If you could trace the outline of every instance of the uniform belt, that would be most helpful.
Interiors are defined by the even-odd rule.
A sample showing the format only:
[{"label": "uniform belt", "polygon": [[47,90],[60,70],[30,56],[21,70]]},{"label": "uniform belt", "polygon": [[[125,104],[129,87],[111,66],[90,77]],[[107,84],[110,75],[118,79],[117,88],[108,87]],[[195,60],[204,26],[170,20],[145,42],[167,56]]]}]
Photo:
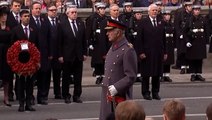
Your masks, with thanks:
[{"label": "uniform belt", "polygon": [[166,37],[173,37],[173,34],[166,34]]},{"label": "uniform belt", "polygon": [[192,29],[192,32],[196,33],[199,32],[204,32],[204,29],[202,28],[200,29]]}]

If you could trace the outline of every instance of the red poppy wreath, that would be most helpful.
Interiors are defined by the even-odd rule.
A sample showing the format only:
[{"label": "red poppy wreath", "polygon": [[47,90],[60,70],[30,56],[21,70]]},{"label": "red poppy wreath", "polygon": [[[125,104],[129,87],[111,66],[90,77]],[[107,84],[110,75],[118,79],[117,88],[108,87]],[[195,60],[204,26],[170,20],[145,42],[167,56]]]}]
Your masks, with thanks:
[{"label": "red poppy wreath", "polygon": [[[7,61],[13,72],[14,72],[19,75],[26,76],[30,76],[32,75],[39,69],[40,65],[40,53],[38,49],[37,49],[35,45],[27,40],[18,40],[8,49],[7,54]],[[26,47],[23,47],[24,46]]]}]

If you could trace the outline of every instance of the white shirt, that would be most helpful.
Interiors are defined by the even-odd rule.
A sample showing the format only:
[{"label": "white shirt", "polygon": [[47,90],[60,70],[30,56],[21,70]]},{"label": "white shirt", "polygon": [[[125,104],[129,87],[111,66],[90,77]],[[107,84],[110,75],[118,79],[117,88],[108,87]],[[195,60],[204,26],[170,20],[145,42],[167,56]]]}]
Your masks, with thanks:
[{"label": "white shirt", "polygon": [[154,24],[153,20],[156,20],[155,21],[156,27],[157,25],[157,21],[155,17],[154,19],[151,17],[149,15],[149,17],[151,21],[153,26],[154,26]]}]

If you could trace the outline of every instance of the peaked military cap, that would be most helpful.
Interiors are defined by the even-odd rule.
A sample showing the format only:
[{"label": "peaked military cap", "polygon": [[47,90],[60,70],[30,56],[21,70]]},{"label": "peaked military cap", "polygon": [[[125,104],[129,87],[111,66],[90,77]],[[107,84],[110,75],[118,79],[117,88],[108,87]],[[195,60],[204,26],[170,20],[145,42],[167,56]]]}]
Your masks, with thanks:
[{"label": "peaked military cap", "polygon": [[162,11],[162,14],[171,14],[171,11],[169,10],[166,10]]},{"label": "peaked military cap", "polygon": [[154,4],[158,5],[162,5],[162,2],[160,1],[155,2]]},{"label": "peaked military cap", "polygon": [[184,3],[182,4],[187,5],[192,5],[194,3],[190,1],[184,1]]},{"label": "peaked military cap", "polygon": [[195,9],[201,9],[201,6],[199,5],[193,5],[192,8]]},{"label": "peaked military cap", "polygon": [[106,8],[106,5],[105,4],[101,2],[102,3],[100,3],[95,7],[100,8]]},{"label": "peaked military cap", "polygon": [[0,7],[5,6],[9,6],[9,3],[6,1],[0,1]]},{"label": "peaked military cap", "polygon": [[124,2],[123,5],[123,7],[128,6],[132,6],[133,5],[132,2]]},{"label": "peaked military cap", "polygon": [[144,11],[141,9],[137,9],[133,10],[133,13],[142,13]]},{"label": "peaked military cap", "polygon": [[93,5],[96,7],[101,4],[103,3],[101,2],[97,2]]},{"label": "peaked military cap", "polygon": [[116,28],[124,30],[126,27],[125,25],[120,22],[115,20],[109,19],[107,23],[107,26],[104,28],[107,30],[111,30]]}]

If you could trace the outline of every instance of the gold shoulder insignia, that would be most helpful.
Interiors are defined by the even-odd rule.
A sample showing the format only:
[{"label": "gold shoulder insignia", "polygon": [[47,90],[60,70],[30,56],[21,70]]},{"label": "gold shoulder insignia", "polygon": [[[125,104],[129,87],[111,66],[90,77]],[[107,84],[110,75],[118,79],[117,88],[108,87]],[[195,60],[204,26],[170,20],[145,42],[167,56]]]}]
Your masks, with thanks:
[{"label": "gold shoulder insignia", "polygon": [[129,43],[127,45],[131,48],[133,48],[133,44]]}]

